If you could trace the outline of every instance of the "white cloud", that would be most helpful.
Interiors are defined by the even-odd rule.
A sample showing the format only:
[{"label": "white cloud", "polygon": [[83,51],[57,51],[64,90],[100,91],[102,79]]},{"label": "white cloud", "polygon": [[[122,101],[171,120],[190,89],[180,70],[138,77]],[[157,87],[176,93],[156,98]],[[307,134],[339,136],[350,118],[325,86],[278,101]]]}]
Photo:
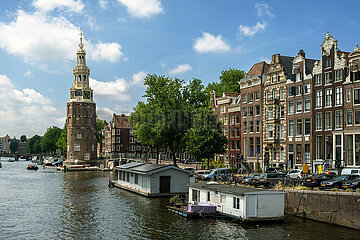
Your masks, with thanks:
[{"label": "white cloud", "polygon": [[[30,14],[20,10],[18,11],[16,19],[9,23],[0,22],[0,47],[4,49],[10,54],[24,57],[25,62],[34,63],[49,61],[63,60],[67,58],[74,58],[78,46],[80,29],[63,17],[57,17],[45,16],[38,12]],[[104,60],[112,62],[120,60],[124,55],[121,51],[121,47],[117,42],[109,43],[102,43],[94,44],[90,41],[84,40],[85,48],[91,59],[98,60]]]},{"label": "white cloud", "polygon": [[269,5],[264,3],[257,3],[255,6],[255,7],[257,10],[257,16],[259,17],[263,17],[267,16],[271,17],[275,17],[275,15],[271,13],[271,9]]},{"label": "white cloud", "polygon": [[186,73],[187,72],[191,70],[193,68],[188,64],[181,64],[179,65],[173,69],[172,69],[168,72],[173,75]]},{"label": "white cloud", "polygon": [[163,12],[163,9],[159,0],[116,0],[120,3],[126,6],[129,13],[135,17],[140,18],[147,18],[159,13]]},{"label": "white cloud", "polygon": [[146,76],[148,74],[142,71],[139,72],[134,74],[133,73],[131,84],[134,85],[143,86],[144,79]]},{"label": "white cloud", "polygon": [[[88,48],[89,49],[88,53],[90,57],[94,60],[106,60],[112,62],[116,62],[120,60],[120,59],[124,57],[124,54],[122,53],[120,44],[116,43],[117,42],[108,43],[104,43],[100,42],[100,43],[94,45],[90,44]],[[125,57],[124,60],[126,60]]]},{"label": "white cloud", "polygon": [[243,35],[248,36],[252,36],[256,34],[258,32],[265,29],[266,25],[266,22],[261,23],[259,22],[254,26],[248,26],[240,25],[239,28],[240,31]]},{"label": "white cloud", "polygon": [[32,77],[33,75],[31,71],[27,71],[22,75],[25,77]]},{"label": "white cloud", "polygon": [[64,122],[57,110],[52,105],[50,99],[33,89],[18,89],[13,85],[8,77],[4,75],[0,75],[0,102],[2,103],[0,106],[0,117],[1,121],[0,130],[0,136],[7,134],[7,133],[18,136],[24,134],[30,137],[36,134],[43,134],[46,129],[47,128],[54,125],[62,126]]},{"label": "white cloud", "polygon": [[88,15],[86,15],[87,23],[87,25],[91,28],[89,29],[95,30],[96,30],[96,31],[100,29],[101,28],[97,25],[96,20],[96,18],[92,16]]},{"label": "white cloud", "polygon": [[205,32],[203,32],[202,37],[195,39],[195,42],[193,46],[196,51],[200,53],[214,52],[229,51],[231,46],[227,44],[223,39],[221,35],[219,35],[215,36],[209,33]]},{"label": "white cloud", "polygon": [[102,9],[107,9],[108,1],[106,0],[99,0],[99,4]]},{"label": "white cloud", "polygon": [[78,13],[81,12],[84,7],[84,5],[81,1],[81,0],[76,1],[74,0],[36,0],[32,3],[34,7],[41,11],[48,12],[49,12],[55,9],[56,8],[64,9],[76,12]]},{"label": "white cloud", "polygon": [[99,119],[108,121],[112,120],[113,114],[116,112],[110,109],[105,107],[106,108],[102,108],[98,106],[97,107],[96,112]]},{"label": "white cloud", "polygon": [[264,61],[269,64],[271,63],[271,59],[266,57],[261,56],[259,60],[262,61]]},{"label": "white cloud", "polygon": [[116,78],[115,81],[106,82],[100,81],[90,78],[90,82],[89,82],[91,86],[94,91],[95,97],[103,98],[108,99],[120,101],[125,100],[123,101],[127,101],[130,100],[129,89],[129,85],[124,78]]}]

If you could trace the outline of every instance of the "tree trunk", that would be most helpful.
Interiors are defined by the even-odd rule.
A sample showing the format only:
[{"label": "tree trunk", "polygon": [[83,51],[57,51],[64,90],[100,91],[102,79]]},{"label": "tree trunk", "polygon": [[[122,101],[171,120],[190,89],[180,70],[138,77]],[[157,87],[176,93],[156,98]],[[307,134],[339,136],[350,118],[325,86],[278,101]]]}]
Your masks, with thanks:
[{"label": "tree trunk", "polygon": [[159,148],[160,147],[156,146],[156,164],[159,164]]},{"label": "tree trunk", "polygon": [[173,156],[172,155],[173,159],[173,165],[177,167],[178,167],[176,157],[176,153],[175,155],[176,152],[175,151],[171,149],[172,154]]}]

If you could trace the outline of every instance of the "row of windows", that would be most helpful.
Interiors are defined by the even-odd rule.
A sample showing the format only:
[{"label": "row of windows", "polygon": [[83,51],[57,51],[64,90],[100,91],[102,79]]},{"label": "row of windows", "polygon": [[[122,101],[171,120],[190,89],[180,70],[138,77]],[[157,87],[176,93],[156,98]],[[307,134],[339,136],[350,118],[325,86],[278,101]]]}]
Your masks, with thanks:
[{"label": "row of windows", "polygon": [[278,126],[276,125],[267,125],[266,128],[267,139],[284,139],[284,125],[282,124]]},{"label": "row of windows", "polygon": [[[324,129],[323,126],[323,113],[321,112],[316,113],[315,116],[315,130],[317,131],[328,130],[332,130],[333,118],[333,114],[330,110],[329,112],[325,112],[324,121],[325,119]],[[336,110],[335,113],[335,129],[341,129],[343,126],[343,111],[341,110]],[[351,113],[351,120],[352,118],[352,111]]]},{"label": "row of windows", "polygon": [[270,106],[271,107],[267,107],[266,112],[267,110],[266,115],[268,120],[276,119],[281,118],[279,119],[283,119],[285,114],[285,107],[283,106],[276,107]]},{"label": "row of windows", "polygon": [[254,125],[254,121],[244,122],[243,123],[243,132],[244,134],[249,133],[254,133],[255,130],[256,133],[260,133],[260,121],[258,120],[255,121],[255,127]]},{"label": "row of windows", "polygon": [[249,116],[249,117],[253,117],[254,115],[254,109],[255,111],[255,116],[260,116],[260,105],[255,105],[254,107],[252,106],[247,107],[249,108],[243,107],[242,109],[243,117],[245,118]]},{"label": "row of windows", "polygon": [[305,112],[309,112],[311,108],[311,105],[310,98],[305,98],[304,101],[304,110],[303,107],[303,101],[302,99],[294,101],[289,101],[288,104],[288,114],[300,113],[304,111]]},{"label": "row of windows", "polygon": [[266,90],[265,95],[267,101],[271,100],[272,99],[279,99],[280,97],[280,100],[284,100],[285,98],[285,90],[284,88],[280,88],[280,90],[276,89],[273,89],[272,92],[270,90]]},{"label": "row of windows", "polygon": [[228,124],[232,125],[236,124],[240,124],[240,115],[238,114],[234,114],[236,115],[230,115],[230,122],[228,122],[228,116],[226,115],[222,117],[220,115],[219,120],[219,121],[223,123],[223,125],[228,125]]},{"label": "row of windows", "polygon": [[[333,75],[332,77],[332,72],[331,72],[324,73],[324,84],[327,85],[332,83]],[[335,82],[339,82],[343,80],[343,70],[336,70],[335,73]],[[319,86],[322,85],[323,79],[323,75],[321,74],[317,74],[319,75],[315,75],[315,86]]]},{"label": "row of windows", "polygon": [[295,136],[300,136],[304,135],[305,136],[309,136],[311,133],[311,122],[310,118],[303,118],[305,119],[288,120],[288,135],[289,137],[293,137],[295,133]]},{"label": "row of windows", "polygon": [[252,92],[247,94],[242,94],[241,99],[242,97],[242,103],[247,103],[247,102],[251,103],[260,99],[260,92],[258,91],[254,91],[256,92]]},{"label": "row of windows", "polygon": [[310,94],[310,84],[305,84],[303,88],[303,86],[297,86],[289,87],[288,90],[288,95],[289,97],[302,95],[303,94]]},{"label": "row of windows", "polygon": [[[343,92],[342,87],[338,87],[336,88],[335,89],[335,106],[341,106],[343,103]],[[332,90],[330,87],[329,89],[325,89],[325,103],[324,107],[332,107],[333,103],[332,102],[332,94],[333,96]],[[323,106],[323,94],[322,90],[316,91],[315,97],[316,103],[315,101],[316,108],[322,108]],[[360,99],[359,102],[360,104]]]}]

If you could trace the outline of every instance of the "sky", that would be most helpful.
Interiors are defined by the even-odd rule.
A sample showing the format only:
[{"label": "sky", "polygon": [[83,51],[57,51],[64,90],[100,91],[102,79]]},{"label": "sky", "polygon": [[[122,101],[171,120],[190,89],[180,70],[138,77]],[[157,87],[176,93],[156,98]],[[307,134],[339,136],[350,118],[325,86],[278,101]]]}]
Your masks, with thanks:
[{"label": "sky", "polygon": [[194,78],[201,79],[204,85],[218,80],[222,70],[232,68],[247,71],[257,62],[270,60],[272,55],[278,53],[287,56],[296,56],[300,49],[304,50],[307,58],[320,59],[320,46],[328,30],[337,41],[339,49],[351,52],[360,41],[359,20],[358,16],[359,8],[357,1],[343,0],[340,5],[337,0],[320,1],[306,0],[298,1],[212,0],[13,0],[0,2],[0,137],[8,134],[12,137],[43,135],[47,128],[51,126],[64,127],[66,112],[66,103],[69,99],[69,90],[73,82],[72,70],[78,47],[80,30],[84,31],[84,43],[87,54],[87,64],[90,69],[90,84],[94,92],[94,99],[97,105],[97,114],[100,119],[111,120],[113,114],[129,114],[138,101],[143,100],[144,90],[143,79],[148,74],[154,74],[180,78],[186,82]]}]

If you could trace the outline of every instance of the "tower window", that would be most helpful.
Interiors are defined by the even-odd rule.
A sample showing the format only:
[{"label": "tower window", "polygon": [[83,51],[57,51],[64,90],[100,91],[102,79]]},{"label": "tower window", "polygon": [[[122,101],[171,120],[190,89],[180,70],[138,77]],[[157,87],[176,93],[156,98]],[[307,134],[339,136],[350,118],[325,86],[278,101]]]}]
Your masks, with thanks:
[{"label": "tower window", "polygon": [[80,145],[79,144],[75,144],[74,147],[74,151],[80,151]]},{"label": "tower window", "polygon": [[83,76],[83,80],[85,83],[86,79],[86,75]]},{"label": "tower window", "polygon": [[81,75],[78,75],[78,81],[81,81]]}]

